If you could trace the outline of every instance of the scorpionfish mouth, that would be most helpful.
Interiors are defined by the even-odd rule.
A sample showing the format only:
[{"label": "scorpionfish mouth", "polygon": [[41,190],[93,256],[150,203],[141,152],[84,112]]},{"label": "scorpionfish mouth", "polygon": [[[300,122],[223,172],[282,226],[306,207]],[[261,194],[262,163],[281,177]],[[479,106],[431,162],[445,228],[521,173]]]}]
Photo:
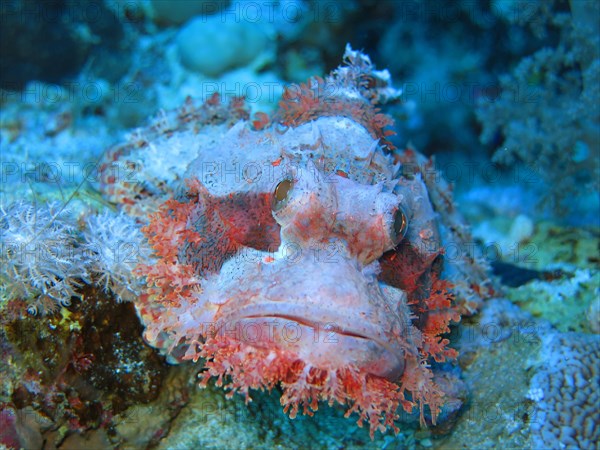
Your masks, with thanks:
[{"label": "scorpionfish mouth", "polygon": [[402,310],[405,300],[402,291],[378,283],[374,275],[362,271],[353,259],[340,256],[336,261],[320,260],[309,254],[295,255],[294,260],[273,258],[269,263],[226,263],[217,277],[206,284],[204,294],[209,296],[226,294],[226,299],[213,297],[208,302],[220,304],[214,318],[218,335],[251,347],[283,353],[288,357],[320,369],[333,370],[351,366],[371,374],[391,380],[398,379],[404,370],[405,352],[410,351],[410,315]]}]

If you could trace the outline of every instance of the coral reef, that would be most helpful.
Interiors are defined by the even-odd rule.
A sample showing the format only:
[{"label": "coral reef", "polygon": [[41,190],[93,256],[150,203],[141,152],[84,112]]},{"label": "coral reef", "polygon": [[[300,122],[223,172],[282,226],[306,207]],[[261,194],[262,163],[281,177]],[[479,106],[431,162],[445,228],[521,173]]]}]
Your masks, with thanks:
[{"label": "coral reef", "polygon": [[[179,56],[183,65],[190,70],[199,72],[208,76],[215,78],[232,69],[249,65],[262,54],[267,52],[269,41],[264,29],[259,24],[245,20],[231,21],[224,21],[220,15],[207,17],[200,16],[189,21],[179,32],[176,42]],[[236,39],[231,38],[236,35]]]},{"label": "coral reef", "polygon": [[[598,256],[599,5],[595,0],[549,0],[544,2],[447,0],[372,2],[155,0],[55,2],[11,0],[1,2],[0,85],[0,448],[377,448],[596,448],[599,444],[597,409],[600,315]],[[332,72],[347,41],[344,64]]]},{"label": "coral reef", "polygon": [[509,292],[507,297],[527,311],[538,317],[547,318],[559,331],[579,331],[588,332],[593,331],[597,321],[592,312],[592,304],[598,297],[598,288],[600,281],[600,274],[596,271],[588,269],[563,270],[555,269],[539,279],[533,280]]},{"label": "coral reef", "polygon": [[132,303],[118,303],[94,287],[87,286],[80,290],[81,300],[74,299],[68,310],[62,307],[59,314],[46,316],[43,320],[26,314],[8,314],[12,311],[4,307],[0,333],[3,356],[0,368],[3,382],[0,394],[0,416],[14,417],[0,435],[3,444],[18,448],[41,448],[35,441],[58,447],[80,436],[92,437],[95,429],[105,440],[102,446],[110,446],[110,431],[119,421],[113,418],[127,410],[133,404],[143,404],[154,400],[158,395],[166,369],[163,360],[144,343],[141,337],[142,330]]},{"label": "coral reef", "polygon": [[[501,202],[495,204],[499,211],[493,213],[491,221],[486,214],[471,213],[469,219],[479,224],[473,229],[473,236],[482,242],[483,252],[503,284],[511,288],[505,291],[506,297],[536,317],[544,318],[560,331],[572,331],[589,332],[595,329],[598,319],[593,313],[595,300],[598,296],[599,274],[597,269],[600,238],[598,230],[593,227],[566,227],[547,220],[532,221],[529,217],[520,214],[513,218],[514,213],[508,205],[501,206]],[[482,200],[472,196],[470,207]]]},{"label": "coral reef", "polygon": [[460,328],[450,335],[459,352],[458,363],[462,370],[462,376],[469,389],[469,403],[455,424],[452,433],[434,440],[431,447],[439,449],[464,447],[469,448],[494,449],[500,445],[507,448],[541,448],[530,445],[530,425],[536,417],[536,407],[527,397],[533,364],[532,360],[540,350],[540,337],[549,331],[549,324],[539,322],[505,299],[491,299],[484,303],[481,311],[473,321],[463,321]]}]

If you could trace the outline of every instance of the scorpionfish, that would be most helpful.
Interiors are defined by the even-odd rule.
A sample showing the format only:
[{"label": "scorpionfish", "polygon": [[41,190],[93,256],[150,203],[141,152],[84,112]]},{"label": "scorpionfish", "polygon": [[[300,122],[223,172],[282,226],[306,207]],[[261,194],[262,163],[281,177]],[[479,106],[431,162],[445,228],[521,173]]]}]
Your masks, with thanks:
[{"label": "scorpionfish", "polygon": [[202,361],[201,385],[213,379],[231,395],[238,392],[250,400],[251,390],[281,387],[281,405],[292,418],[300,411],[311,416],[321,401],[345,406],[348,416],[356,412],[359,424],[368,423],[372,432],[398,429],[399,412],[418,413],[422,423],[435,424],[446,397],[431,365],[455,359],[458,353],[448,346],[449,325],[475,309],[479,293],[470,288],[485,283],[485,271],[474,262],[454,261],[451,282],[441,276],[445,263],[441,242],[457,230],[465,231],[443,186],[428,179],[428,161],[412,149],[398,150],[391,141],[393,121],[376,106],[398,100],[401,91],[392,88],[389,72],[376,70],[366,55],[346,47],[343,64],[324,79],[315,76],[305,84],[287,87],[275,114],[257,113],[253,122],[242,98],[224,102],[216,95],[199,105],[190,99],[179,109],[159,114],[147,127],[133,131],[126,142],[109,149],[104,159],[102,189],[108,198],[139,219],[155,257],[138,265],[137,274],[145,279],[146,291],[134,301],[149,343],[165,352],[172,362]]}]

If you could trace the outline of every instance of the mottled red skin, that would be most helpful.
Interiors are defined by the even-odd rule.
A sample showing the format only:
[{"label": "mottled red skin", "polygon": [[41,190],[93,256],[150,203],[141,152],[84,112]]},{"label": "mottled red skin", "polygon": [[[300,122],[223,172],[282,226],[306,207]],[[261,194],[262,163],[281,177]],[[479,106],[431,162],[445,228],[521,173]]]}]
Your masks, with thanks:
[{"label": "mottled red skin", "polygon": [[[388,370],[388,376],[372,375],[379,363],[367,359],[345,365],[341,362],[327,367],[318,362],[309,363],[299,357],[302,347],[289,346],[276,334],[275,341],[249,342],[220,333],[206,334],[198,329],[196,340],[189,343],[184,359],[206,358],[205,380],[216,376],[220,385],[225,374],[233,378],[227,387],[248,396],[249,388],[271,388],[280,382],[284,387],[284,405],[294,416],[300,407],[309,414],[319,400],[344,403],[349,401],[360,416],[359,422],[369,421],[372,432],[390,427],[396,430],[396,408],[401,406],[409,413],[418,405],[423,423],[425,404],[429,405],[433,422],[443,402],[443,394],[433,383],[433,376],[426,363],[428,357],[440,362],[455,358],[456,352],[446,347],[449,341],[439,336],[449,331],[448,324],[461,318],[453,308],[448,284],[438,280],[441,260],[438,252],[420,253],[408,239],[380,258],[381,271],[378,279],[406,291],[408,304],[413,315],[414,337],[422,355],[405,353],[400,372],[384,366],[378,369],[383,374]],[[271,250],[278,245],[281,229],[268,211],[273,201],[269,194],[244,194],[221,197],[212,197],[198,181],[192,181],[186,194],[177,201],[169,201],[153,217],[146,231],[152,245],[168,266],[161,269],[163,262],[141,269],[148,279],[150,296],[137,303],[143,317],[153,316],[161,303],[168,308],[177,307],[188,302],[197,303],[198,293],[194,288],[194,277],[220,272],[223,264],[239,249],[250,245],[254,248]],[[337,227],[335,220],[325,215],[326,211],[308,206],[306,213],[297,215],[286,225],[287,234],[299,240],[331,236],[347,241],[349,250],[368,239],[379,240],[381,227],[374,225],[363,228],[360,234],[345,234],[348,229]],[[213,306],[212,321],[243,319],[230,314],[235,309],[243,310],[264,295],[259,291],[237,287],[238,291],[225,289],[231,299],[223,306]],[[406,332],[405,324],[399,323],[400,328],[395,331],[391,327],[388,339],[403,341]],[[164,329],[173,329],[181,312],[172,311],[174,323]],[[241,303],[231,303],[241,296],[248,299]],[[417,237],[423,239],[416,230],[407,235]],[[325,346],[321,349],[326,352],[334,349]],[[310,318],[311,310],[306,310],[305,317]],[[369,392],[366,398],[357,392]],[[296,269],[306,270],[308,266],[300,266]],[[322,320],[312,316],[316,324]]]},{"label": "mottled red skin", "polygon": [[198,274],[213,272],[218,272],[224,261],[241,248],[248,247],[263,251],[274,251],[280,244],[279,226],[273,218],[271,194],[238,193],[222,197],[212,197],[203,189],[199,194],[197,203],[190,214],[189,220],[192,228],[201,234],[202,240],[195,244],[189,244],[181,247],[181,260],[194,264]]}]

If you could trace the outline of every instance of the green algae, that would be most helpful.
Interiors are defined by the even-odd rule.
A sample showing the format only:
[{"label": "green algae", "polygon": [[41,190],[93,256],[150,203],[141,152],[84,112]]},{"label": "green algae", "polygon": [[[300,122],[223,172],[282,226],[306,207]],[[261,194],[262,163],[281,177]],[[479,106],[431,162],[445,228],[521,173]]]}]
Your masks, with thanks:
[{"label": "green algae", "polygon": [[593,301],[599,296],[600,278],[598,252],[600,244],[600,231],[591,229],[559,227],[548,222],[542,222],[536,226],[534,234],[527,244],[532,248],[527,267],[543,271],[542,278],[506,291],[507,298],[535,316],[547,320],[560,331],[575,331],[590,332],[594,330],[594,315],[591,309]]}]

